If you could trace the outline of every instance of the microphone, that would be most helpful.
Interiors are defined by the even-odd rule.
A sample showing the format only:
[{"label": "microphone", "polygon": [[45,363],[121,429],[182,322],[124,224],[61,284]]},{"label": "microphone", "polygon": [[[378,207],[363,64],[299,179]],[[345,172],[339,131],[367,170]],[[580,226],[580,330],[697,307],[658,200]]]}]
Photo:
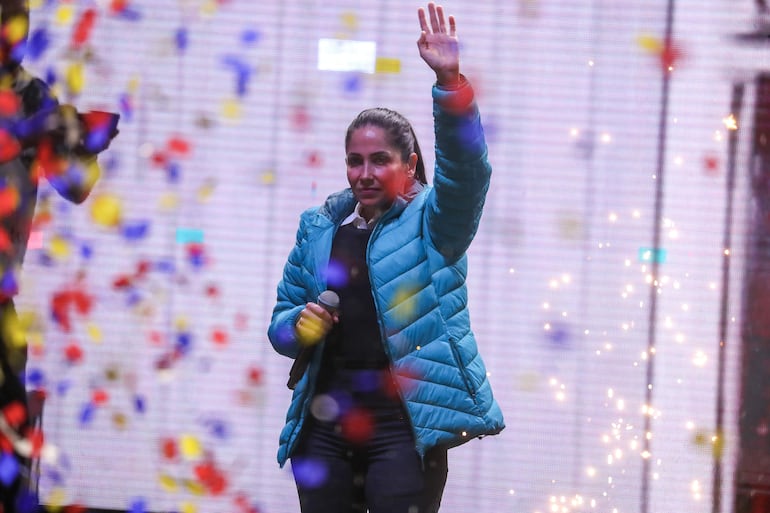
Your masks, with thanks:
[{"label": "microphone", "polygon": [[[314,351],[317,344],[302,347],[293,364],[290,370],[287,385],[289,389],[293,390],[306,371]],[[317,303],[328,312],[332,315],[336,314],[339,308],[340,300],[336,292],[329,290],[325,290],[317,297]]]},{"label": "microphone", "polygon": [[325,290],[318,296],[317,303],[321,306],[328,312],[333,315],[338,311],[340,301],[339,297],[337,293],[331,290]]}]

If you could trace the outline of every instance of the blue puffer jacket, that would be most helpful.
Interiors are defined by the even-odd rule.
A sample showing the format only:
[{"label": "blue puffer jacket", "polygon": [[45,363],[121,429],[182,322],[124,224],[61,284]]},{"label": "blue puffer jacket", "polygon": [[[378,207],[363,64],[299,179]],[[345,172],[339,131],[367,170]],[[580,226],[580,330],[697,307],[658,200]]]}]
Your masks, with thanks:
[{"label": "blue puffer jacket", "polygon": [[[466,285],[467,259],[465,253],[477,230],[491,174],[480,118],[469,84],[465,83],[459,90],[449,91],[433,86],[436,151],[434,186],[416,185],[409,194],[399,197],[379,221],[370,238],[367,257],[373,294],[386,350],[414,431],[417,452],[421,455],[435,445],[457,446],[474,437],[499,433],[504,427],[502,412],[494,399],[470,324]],[[277,352],[295,359],[300,349],[294,330],[295,321],[307,302],[316,300],[320,292],[326,290],[325,276],[334,235],[339,225],[354,209],[356,201],[350,188],[329,196],[323,206],[309,209],[301,215],[296,244],[288,258],[268,332],[269,339]],[[278,461],[282,467],[296,445],[313,396],[323,348],[322,341],[303,377],[296,386],[280,438]]]}]

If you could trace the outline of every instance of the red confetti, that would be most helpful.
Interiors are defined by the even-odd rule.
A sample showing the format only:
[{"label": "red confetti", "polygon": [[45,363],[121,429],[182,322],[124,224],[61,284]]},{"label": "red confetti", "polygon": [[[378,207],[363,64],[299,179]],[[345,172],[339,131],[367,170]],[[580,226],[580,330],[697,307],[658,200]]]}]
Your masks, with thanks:
[{"label": "red confetti", "polygon": [[180,156],[186,156],[190,154],[191,148],[190,144],[184,139],[180,137],[172,137],[167,143],[167,150],[171,153],[176,154]]},{"label": "red confetti", "polygon": [[7,186],[0,189],[0,217],[4,217],[16,211],[19,204],[19,192],[15,187]]},{"label": "red confetti", "polygon": [[7,232],[4,228],[0,227],[0,252],[4,252],[11,248],[11,241],[9,236]]},{"label": "red confetti", "polygon": [[113,288],[118,289],[123,289],[132,286],[133,282],[133,278],[128,275],[120,275],[113,280]]},{"label": "red confetti", "polygon": [[206,462],[196,466],[194,470],[198,479],[212,495],[219,495],[223,493],[227,486],[227,481],[223,473],[211,462]]},{"label": "red confetti", "polygon": [[165,168],[169,160],[166,154],[162,152],[156,151],[151,155],[150,159],[153,165],[160,168]]},{"label": "red confetti", "polygon": [[244,330],[248,328],[248,318],[247,314],[243,313],[237,313],[235,317],[235,328],[239,330]]},{"label": "red confetti", "polygon": [[70,313],[72,309],[83,315],[90,313],[93,301],[91,297],[82,291],[76,290],[66,289],[53,294],[51,301],[52,316],[59,326],[66,332],[71,331],[72,327]]},{"label": "red confetti", "polygon": [[350,442],[355,445],[363,444],[369,440],[373,432],[374,426],[372,416],[368,411],[361,409],[353,408],[344,415],[341,421],[341,427],[342,435]]},{"label": "red confetti", "polygon": [[711,154],[713,155],[706,155],[703,160],[704,173],[709,176],[717,176],[719,173],[720,164],[718,156]]},{"label": "red confetti", "polygon": [[90,37],[96,21],[97,11],[92,8],[85,11],[76,25],[72,35],[72,39],[71,43],[74,48],[78,48],[88,41]]},{"label": "red confetti", "polygon": [[247,370],[248,381],[250,385],[255,386],[262,384],[263,378],[263,372],[260,368],[256,367],[252,367]]},{"label": "red confetti", "polygon": [[20,99],[17,94],[10,90],[0,91],[0,116],[5,117],[12,117],[17,113],[21,105]]},{"label": "red confetti", "polygon": [[32,452],[31,455],[33,458],[39,456],[42,448],[44,444],[44,435],[42,430],[38,428],[33,428],[26,434],[25,438],[31,443]]},{"label": "red confetti", "polygon": [[673,42],[668,42],[661,52],[660,56],[662,67],[666,70],[672,69],[675,64],[682,59],[683,55],[683,51]]},{"label": "red confetti", "polygon": [[229,337],[227,333],[224,329],[219,328],[215,328],[211,334],[211,339],[213,343],[219,346],[225,346],[229,341]]},{"label": "red confetti", "polygon": [[21,150],[21,146],[17,139],[10,134],[7,130],[0,129],[0,162],[7,162],[17,157]]},{"label": "red confetti", "polygon": [[108,392],[102,389],[97,389],[92,392],[92,400],[94,404],[98,406],[106,404],[109,400],[109,396]]},{"label": "red confetti", "polygon": [[319,151],[313,151],[309,152],[307,156],[307,164],[311,167],[321,167],[323,164],[323,159]]},{"label": "red confetti", "polygon": [[5,406],[2,411],[3,416],[8,424],[13,427],[18,427],[27,419],[26,407],[20,402],[16,401]]},{"label": "red confetti", "polygon": [[206,287],[205,294],[210,298],[214,299],[220,296],[219,288],[215,284],[211,284],[207,286]]},{"label": "red confetti", "polygon": [[162,332],[156,330],[152,330],[148,335],[149,342],[157,346],[164,344],[165,338]]},{"label": "red confetti", "polygon": [[124,11],[128,6],[128,0],[112,0],[110,4],[110,11],[113,13],[120,13]]},{"label": "red confetti", "polygon": [[165,459],[170,460],[176,460],[178,453],[178,448],[175,440],[170,438],[166,438],[161,441],[161,451]]},{"label": "red confetti", "polygon": [[81,347],[76,343],[74,342],[69,344],[65,347],[64,354],[67,361],[71,364],[76,364],[81,362],[83,358],[83,351]]}]

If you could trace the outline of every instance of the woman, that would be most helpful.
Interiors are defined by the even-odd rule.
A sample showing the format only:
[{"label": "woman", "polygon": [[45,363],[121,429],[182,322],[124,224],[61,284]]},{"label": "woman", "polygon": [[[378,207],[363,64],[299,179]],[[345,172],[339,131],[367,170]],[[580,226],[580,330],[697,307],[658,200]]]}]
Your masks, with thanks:
[{"label": "woman", "polygon": [[[493,397],[469,322],[465,278],[467,266],[465,253],[477,229],[491,173],[478,112],[470,85],[459,72],[459,54],[454,17],[444,18],[443,8],[432,3],[417,12],[422,31],[418,44],[420,56],[437,75],[433,91],[436,140],[435,186],[427,186],[422,156],[411,125],[398,113],[380,108],[363,111],[349,126],[345,139],[347,172],[350,188],[331,195],[323,205],[302,213],[296,244],[286,264],[268,334],[274,348],[283,355],[299,359],[310,355],[308,367],[296,384],[277,458],[282,466],[290,457],[303,513],[336,513],[367,510],[371,513],[418,513],[437,512],[447,475],[447,449],[479,436],[499,433],[504,427],[502,412]],[[339,306],[316,299],[328,289],[338,294]]]}]

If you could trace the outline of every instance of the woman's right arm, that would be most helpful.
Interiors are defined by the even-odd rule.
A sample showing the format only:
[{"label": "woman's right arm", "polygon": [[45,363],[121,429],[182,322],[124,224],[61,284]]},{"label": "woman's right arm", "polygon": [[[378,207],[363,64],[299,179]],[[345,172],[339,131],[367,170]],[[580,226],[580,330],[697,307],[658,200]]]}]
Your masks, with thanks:
[{"label": "woman's right arm", "polygon": [[305,307],[308,300],[306,290],[302,281],[303,267],[302,269],[304,234],[305,230],[303,218],[298,229],[295,245],[291,251],[284,267],[283,276],[277,287],[277,299],[268,330],[268,337],[273,347],[278,353],[295,359],[301,347],[295,328],[300,313]]},{"label": "woman's right arm", "polygon": [[303,277],[313,272],[303,266],[307,249],[305,238],[305,216],[303,213],[297,233],[295,245],[290,253],[284,268],[283,277],[277,288],[277,298],[268,332],[270,342],[278,353],[295,359],[302,348],[316,344],[324,338],[338,320],[337,314],[331,313],[311,299]]}]

